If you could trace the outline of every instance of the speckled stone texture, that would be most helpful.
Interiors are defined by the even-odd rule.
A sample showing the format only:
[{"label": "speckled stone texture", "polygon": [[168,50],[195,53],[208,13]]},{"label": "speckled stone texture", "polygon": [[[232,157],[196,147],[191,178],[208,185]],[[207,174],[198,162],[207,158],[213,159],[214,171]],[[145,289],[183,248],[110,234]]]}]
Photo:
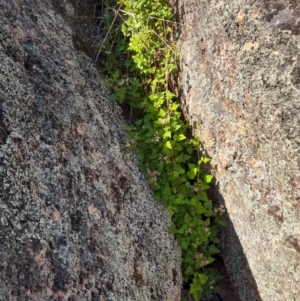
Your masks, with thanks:
[{"label": "speckled stone texture", "polygon": [[107,94],[92,60],[87,56],[89,44],[85,42],[85,35],[79,36],[87,27],[87,12],[93,13],[93,2],[86,11],[76,15],[76,3],[81,5],[86,1],[58,1],[36,0],[0,0],[0,206],[0,301],[105,301],[179,301],[181,285],[181,253],[173,237],[168,234],[169,218],[165,209],[154,201],[143,177],[139,172],[135,155],[126,145],[125,124],[118,107],[108,100]]},{"label": "speckled stone texture", "polygon": [[185,116],[193,126],[201,125],[200,133],[204,148],[212,158],[211,169],[216,178],[215,200],[225,203],[229,216],[229,226],[222,234],[222,256],[237,294],[242,301],[262,300],[267,301],[300,300],[300,174],[299,170],[300,116],[300,0],[179,0],[174,4],[181,27],[180,43],[181,57],[181,89],[182,105]]}]

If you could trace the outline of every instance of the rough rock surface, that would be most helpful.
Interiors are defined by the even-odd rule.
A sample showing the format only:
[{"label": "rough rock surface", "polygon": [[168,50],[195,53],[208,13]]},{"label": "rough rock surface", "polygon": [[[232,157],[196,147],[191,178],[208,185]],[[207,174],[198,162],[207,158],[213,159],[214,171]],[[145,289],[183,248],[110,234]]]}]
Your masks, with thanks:
[{"label": "rough rock surface", "polygon": [[[88,46],[80,35],[80,30],[85,28],[85,19],[76,17],[75,5],[86,1],[74,1],[73,5],[67,1],[25,0],[0,0],[0,185],[0,301],[48,301],[52,300],[85,301],[135,301],[157,300],[180,301],[181,278],[180,269],[181,253],[173,237],[167,232],[170,221],[166,210],[154,201],[137,166],[135,155],[127,147],[123,121],[119,108],[109,101],[103,85],[91,59],[87,56]],[[85,16],[86,12],[81,12],[80,16]]]},{"label": "rough rock surface", "polygon": [[243,301],[261,300],[266,301],[299,300],[300,292],[300,176],[299,168],[300,118],[300,2],[296,0],[233,0],[229,1],[217,0],[179,0],[175,5],[181,25],[181,76],[183,108],[186,117],[193,125],[201,124],[200,133],[204,148],[213,159],[211,166],[216,179],[216,199],[226,204],[231,225],[222,233],[222,249],[224,261],[239,298]]}]

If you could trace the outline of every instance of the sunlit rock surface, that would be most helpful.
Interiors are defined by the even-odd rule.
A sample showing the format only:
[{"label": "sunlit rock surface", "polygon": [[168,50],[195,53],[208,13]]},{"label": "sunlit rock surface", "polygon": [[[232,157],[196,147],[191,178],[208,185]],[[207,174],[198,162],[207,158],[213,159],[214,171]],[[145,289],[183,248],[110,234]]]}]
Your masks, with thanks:
[{"label": "sunlit rock surface", "polygon": [[299,300],[300,292],[300,176],[299,168],[300,118],[300,2],[289,0],[235,0],[229,1],[179,0],[173,4],[177,10],[178,20],[181,24],[180,46],[181,52],[181,81],[182,105],[186,117],[194,127],[201,126],[200,135],[205,149],[212,158],[211,169],[216,178],[215,200],[225,203],[229,216],[229,228],[222,233],[222,255],[233,285],[240,300],[245,301],[261,300],[266,301]]}]

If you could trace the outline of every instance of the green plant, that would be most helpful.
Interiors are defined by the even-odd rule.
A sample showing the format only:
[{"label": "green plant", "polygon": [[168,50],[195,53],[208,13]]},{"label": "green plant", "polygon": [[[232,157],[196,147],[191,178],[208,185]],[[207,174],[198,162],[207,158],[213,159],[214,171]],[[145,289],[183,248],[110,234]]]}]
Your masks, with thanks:
[{"label": "green plant", "polygon": [[106,33],[104,38],[99,48],[99,55],[102,59],[106,85],[111,89],[113,99],[121,103],[126,102],[135,110],[143,113],[142,118],[134,120],[134,124],[128,127],[129,143],[131,147],[137,149],[140,167],[154,191],[154,197],[166,206],[172,219],[172,225],[169,232],[175,234],[182,251],[182,268],[184,281],[190,284],[190,292],[197,301],[204,293],[208,296],[213,292],[218,292],[217,282],[219,277],[215,271],[210,265],[214,260],[214,255],[219,253],[217,233],[217,225],[225,225],[224,207],[215,208],[206,193],[214,177],[202,171],[202,165],[207,163],[211,160],[201,155],[199,138],[189,136],[189,125],[183,122],[177,97],[170,87],[170,75],[177,71],[177,65],[178,55],[175,50],[175,43],[170,40],[173,26],[171,9],[167,2],[162,0],[120,0],[118,4],[106,8],[106,16],[103,20],[103,27]]}]

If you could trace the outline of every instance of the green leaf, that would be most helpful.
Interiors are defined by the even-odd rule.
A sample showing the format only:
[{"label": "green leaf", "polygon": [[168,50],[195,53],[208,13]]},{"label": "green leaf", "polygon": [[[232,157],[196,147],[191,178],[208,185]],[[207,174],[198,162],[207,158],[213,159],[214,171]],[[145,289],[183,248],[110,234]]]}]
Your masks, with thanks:
[{"label": "green leaf", "polygon": [[211,255],[212,255],[216,254],[220,252],[218,248],[216,246],[212,245],[211,245],[208,250]]},{"label": "green leaf", "polygon": [[182,240],[184,241],[181,241],[180,245],[183,250],[186,250],[188,248],[189,244],[190,243],[186,240]]},{"label": "green leaf", "polygon": [[183,199],[180,197],[178,197],[175,202],[176,205],[180,205],[185,203]]},{"label": "green leaf", "polygon": [[228,226],[228,224],[226,220],[222,218],[218,221],[218,224],[221,226],[225,226],[223,227]]},{"label": "green leaf", "polygon": [[204,274],[198,274],[199,279],[201,284],[203,285],[207,282],[208,278],[208,276]]},{"label": "green leaf", "polygon": [[182,134],[180,134],[177,139],[179,141],[187,139],[186,138],[186,136]]},{"label": "green leaf", "polygon": [[179,106],[179,104],[177,103],[173,103],[171,106],[171,110],[174,111],[176,111]]},{"label": "green leaf", "polygon": [[221,290],[219,286],[217,285],[215,285],[214,288],[214,292],[218,294],[221,294]]},{"label": "green leaf", "polygon": [[184,161],[188,161],[191,157],[190,155],[186,154],[184,154]]},{"label": "green leaf", "polygon": [[212,257],[208,257],[207,260],[210,264],[211,263],[215,261],[216,260]]},{"label": "green leaf", "polygon": [[196,209],[197,214],[204,214],[202,213],[206,212],[206,210],[202,205],[201,203],[198,203]]},{"label": "green leaf", "polygon": [[166,186],[163,190],[165,195],[171,195],[171,191],[169,186]]},{"label": "green leaf", "polygon": [[161,117],[165,117],[166,113],[162,108],[158,111],[160,112],[157,114]]},{"label": "green leaf", "polygon": [[163,135],[164,138],[171,138],[171,131],[166,131]]},{"label": "green leaf", "polygon": [[176,211],[176,207],[174,206],[170,206],[172,205],[168,206],[168,210],[170,217],[172,217]]},{"label": "green leaf", "polygon": [[181,227],[177,232],[181,234],[184,234],[186,230],[185,231],[185,227]]},{"label": "green leaf", "polygon": [[171,141],[166,141],[165,146],[166,148],[171,149],[172,149]]},{"label": "green leaf", "polygon": [[193,151],[193,148],[192,147],[188,147],[186,150],[189,155],[191,155]]},{"label": "green leaf", "polygon": [[205,225],[208,226],[210,225],[210,218],[208,217],[205,221]]},{"label": "green leaf", "polygon": [[185,187],[190,188],[191,186],[190,182],[189,181],[185,181],[187,182],[184,184]]},{"label": "green leaf", "polygon": [[[183,258],[182,262],[183,278],[186,283],[191,283],[190,290],[194,297],[198,301],[203,293],[208,296],[212,280],[215,284],[218,278],[215,274],[210,273],[210,267],[201,267],[201,260],[196,260],[195,255],[200,252],[204,254],[207,261],[212,262],[214,258],[206,256],[217,252],[217,225],[226,223],[223,217],[214,213],[212,204],[205,191],[210,187],[213,177],[204,173],[200,168],[202,164],[208,163],[210,159],[203,156],[197,159],[197,151],[199,147],[199,136],[188,140],[189,130],[189,125],[184,123],[181,117],[180,106],[175,94],[169,88],[169,80],[177,67],[178,54],[175,49],[175,43],[165,38],[172,34],[172,27],[170,22],[172,17],[172,10],[166,1],[157,0],[151,1],[144,0],[138,1],[120,0],[121,8],[117,17],[109,11],[103,26],[108,33],[101,52],[103,56],[103,67],[106,75],[105,84],[111,92],[111,98],[120,102],[127,102],[133,109],[133,120],[137,115],[142,117],[135,124],[135,130],[128,130],[128,137],[136,141],[139,163],[141,171],[158,171],[154,174],[157,183],[150,183],[155,190],[154,195],[155,200],[161,201],[167,208],[172,219],[172,225],[169,229],[169,233],[175,234],[182,249]],[[209,234],[203,235],[205,227],[209,227]],[[110,4],[106,1],[103,8],[107,9]],[[152,174],[147,176],[148,180],[153,180]]]},{"label": "green leaf", "polygon": [[190,205],[193,206],[195,206],[196,208],[198,201],[197,203],[197,199],[196,198],[192,198],[190,201]]},{"label": "green leaf", "polygon": [[213,216],[213,210],[206,210],[204,214],[206,217],[210,217]]},{"label": "green leaf", "polygon": [[191,163],[188,163],[189,170],[194,170],[192,169],[196,168],[195,164]]},{"label": "green leaf", "polygon": [[176,95],[168,90],[166,92],[166,96],[168,100],[170,100],[174,98],[175,96],[176,98]]},{"label": "green leaf", "polygon": [[212,208],[212,201],[208,200],[205,202],[204,202],[203,206],[204,204],[204,206],[207,210],[211,210]]},{"label": "green leaf", "polygon": [[140,126],[142,124],[143,120],[144,119],[141,119],[137,121],[134,123],[138,126]]},{"label": "green leaf", "polygon": [[169,227],[168,232],[170,234],[175,234],[176,232],[176,226],[173,224]]},{"label": "green leaf", "polygon": [[176,123],[174,130],[174,132],[178,131],[182,126],[183,125],[177,124]]},{"label": "green leaf", "polygon": [[179,164],[176,168],[176,170],[178,173],[179,174],[184,174],[185,172],[185,171]]},{"label": "green leaf", "polygon": [[213,177],[212,175],[204,175],[204,179],[206,183],[210,183],[212,181]]},{"label": "green leaf", "polygon": [[201,158],[202,160],[202,162],[207,163],[211,161],[211,159],[206,157]]},{"label": "green leaf", "polygon": [[194,297],[195,301],[199,301],[201,296],[203,292],[203,291],[202,287],[196,284],[192,283],[190,287],[190,294]]},{"label": "green leaf", "polygon": [[186,223],[190,223],[192,220],[192,218],[187,212],[184,217],[185,224]]},{"label": "green leaf", "polygon": [[[199,194],[200,200],[205,201],[203,202],[209,201],[208,197],[205,191],[203,191]],[[202,189],[202,184],[201,187]]]},{"label": "green leaf", "polygon": [[120,73],[119,69],[117,69],[114,74],[113,77],[113,79],[114,81],[118,79],[120,75]]},{"label": "green leaf", "polygon": [[153,66],[152,68],[148,68],[147,71],[148,73],[153,74],[155,73],[155,69]]},{"label": "green leaf", "polygon": [[193,270],[192,266],[189,265],[187,269],[185,270],[185,274],[190,275],[192,275],[194,272],[194,268]]},{"label": "green leaf", "polygon": [[188,176],[191,180],[195,179],[195,178],[197,174],[198,169],[196,168],[191,169],[187,174]]}]

